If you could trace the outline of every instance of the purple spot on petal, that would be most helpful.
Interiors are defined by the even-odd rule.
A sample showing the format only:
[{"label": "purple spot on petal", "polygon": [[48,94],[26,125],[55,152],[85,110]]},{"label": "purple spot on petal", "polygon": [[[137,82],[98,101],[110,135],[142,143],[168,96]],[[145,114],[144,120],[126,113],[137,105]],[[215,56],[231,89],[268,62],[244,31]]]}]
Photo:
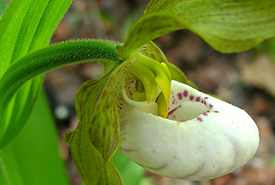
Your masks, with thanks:
[{"label": "purple spot on petal", "polygon": [[202,102],[206,105],[206,101]]},{"label": "purple spot on petal", "polygon": [[204,116],[208,116],[208,114],[207,113],[203,113]]},{"label": "purple spot on petal", "polygon": [[197,120],[201,122],[203,121],[202,118],[198,117]]},{"label": "purple spot on petal", "polygon": [[179,100],[182,100],[182,94],[180,93],[177,94]]},{"label": "purple spot on petal", "polygon": [[208,114],[210,111],[207,111]]},{"label": "purple spot on petal", "polygon": [[190,95],[189,98],[191,101],[195,98],[194,97],[193,95]]},{"label": "purple spot on petal", "polygon": [[[179,108],[181,108],[181,105],[179,105],[179,106],[168,112],[168,116],[172,114]],[[174,116],[173,115],[173,117],[174,117]]]},{"label": "purple spot on petal", "polygon": [[213,108],[213,105],[211,104],[208,105],[210,106],[208,107]]},{"label": "purple spot on petal", "polygon": [[206,99],[208,99],[208,97],[203,98]]},{"label": "purple spot on petal", "polygon": [[183,96],[186,97],[188,96],[188,91],[186,89],[183,93]]},{"label": "purple spot on petal", "polygon": [[174,114],[173,116],[174,120],[176,117]]},{"label": "purple spot on petal", "polygon": [[219,113],[219,111],[218,111],[214,111],[212,112]]},{"label": "purple spot on petal", "polygon": [[196,97],[195,101],[196,100],[198,103],[200,101],[200,97]]}]

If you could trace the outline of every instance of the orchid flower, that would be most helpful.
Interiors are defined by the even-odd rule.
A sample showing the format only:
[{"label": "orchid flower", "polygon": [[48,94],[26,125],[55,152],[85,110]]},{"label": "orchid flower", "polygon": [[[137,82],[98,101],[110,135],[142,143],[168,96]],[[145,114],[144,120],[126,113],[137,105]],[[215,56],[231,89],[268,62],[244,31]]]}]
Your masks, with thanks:
[{"label": "orchid flower", "polygon": [[[25,23],[20,29],[22,19],[7,13],[3,15],[1,28],[7,27],[0,35],[1,42],[0,51],[4,66],[0,71],[0,113],[0,148],[6,146],[22,129],[31,111],[40,88],[41,80],[33,81],[24,87],[15,97],[15,93],[29,80],[50,70],[72,64],[87,62],[98,62],[103,65],[105,72],[101,78],[93,81],[87,81],[80,87],[76,96],[75,106],[79,121],[76,129],[65,134],[64,141],[70,145],[72,159],[84,184],[89,185],[123,185],[123,181],[119,172],[110,160],[118,149],[131,159],[141,166],[152,172],[169,177],[190,180],[202,180],[214,178],[231,172],[247,163],[254,156],[259,144],[259,131],[254,121],[244,110],[192,88],[192,84],[178,68],[169,63],[161,50],[151,41],[165,34],[182,29],[188,29],[200,37],[216,50],[222,53],[235,53],[249,50],[264,40],[275,36],[274,18],[275,5],[274,1],[263,1],[259,7],[258,1],[184,0],[151,0],[141,17],[129,28],[123,43],[104,40],[94,40],[70,41],[53,45],[33,51],[41,46],[47,44],[51,34],[46,34],[54,30],[53,23],[48,31],[41,28],[49,26],[44,20],[37,19],[37,23],[30,26],[38,25],[43,27],[25,29]],[[25,2],[20,9],[24,10],[22,14],[27,15],[35,9],[29,7],[30,1]],[[47,11],[53,11],[50,7],[54,3],[47,3],[40,7],[43,14],[48,15]],[[20,28],[16,34],[10,36],[9,31],[13,30],[14,26]],[[12,12],[18,7],[13,4],[7,10]],[[52,16],[52,20],[57,24],[59,18]],[[60,17],[65,6],[57,11]],[[61,3],[69,5],[71,0],[67,0]],[[24,38],[22,43],[16,38]],[[23,110],[19,115],[17,110]],[[14,44],[19,46],[14,48]]]},{"label": "orchid flower", "polygon": [[[200,36],[215,49],[221,52],[238,52],[246,50],[259,43],[258,34],[256,40],[251,39],[251,31],[262,27],[248,27],[254,25],[255,21],[250,19],[255,13],[256,7],[242,1],[237,6],[236,2],[227,3],[198,1],[181,1],[153,0],[149,4],[143,14],[129,29],[123,44],[115,43],[107,43],[91,48],[96,58],[105,68],[105,74],[99,80],[86,82],[79,88],[76,98],[76,109],[79,119],[79,124],[75,130],[67,133],[64,139],[70,146],[74,163],[84,183],[92,185],[99,184],[123,184],[122,177],[110,160],[116,151],[120,149],[124,155],[146,169],[157,174],[174,178],[199,181],[213,178],[227,174],[244,165],[254,156],[259,144],[259,132],[255,123],[249,115],[241,109],[230,104],[194,89],[191,84],[180,70],[169,63],[161,50],[152,42],[155,38],[173,31],[187,28]],[[269,10],[270,14],[261,13],[262,8],[258,10],[258,15],[266,15],[268,21],[273,10]],[[244,13],[240,15],[239,7],[242,7]],[[263,28],[258,31],[252,33],[262,33]],[[251,16],[246,15],[249,11]],[[270,7],[267,3],[266,7]]]},{"label": "orchid flower", "polygon": [[139,165],[154,173],[169,177],[196,181],[214,178],[227,174],[244,165],[254,156],[259,144],[259,132],[255,123],[249,115],[241,109],[223,101],[201,92],[191,87],[189,82],[179,69],[169,63],[158,47],[151,42],[121,62],[112,63],[114,66],[103,63],[107,72],[101,79],[94,81],[88,81],[81,86],[76,97],[76,109],[80,122],[74,131],[66,133],[64,140],[70,144],[73,160],[85,184],[95,184],[102,181],[111,182],[119,185],[122,181],[119,173],[109,160],[118,149],[125,155]]},{"label": "orchid flower", "polygon": [[185,84],[180,83],[176,81],[172,81],[171,88],[171,94],[168,107],[168,115],[164,118],[158,115],[158,104],[154,102],[136,101],[128,97],[126,93],[123,93],[124,103],[120,112],[121,140],[120,150],[128,157],[141,166],[154,173],[169,177],[190,180],[203,180],[215,178],[229,173],[245,165],[254,156],[259,144],[259,132],[255,123],[249,115],[243,110],[237,107],[199,91]]}]

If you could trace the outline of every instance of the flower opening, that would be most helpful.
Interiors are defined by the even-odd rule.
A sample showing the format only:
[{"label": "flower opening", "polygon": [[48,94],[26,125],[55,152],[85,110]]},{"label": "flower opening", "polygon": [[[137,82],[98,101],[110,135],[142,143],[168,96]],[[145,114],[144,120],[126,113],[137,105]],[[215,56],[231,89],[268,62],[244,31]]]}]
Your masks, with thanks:
[{"label": "flower opening", "polygon": [[157,174],[174,178],[190,180],[203,180],[210,179],[227,174],[246,164],[254,155],[258,147],[259,141],[259,133],[256,124],[246,112],[239,108],[189,87],[176,81],[172,81],[171,92],[168,109],[168,114],[167,118],[163,118],[157,115],[158,104],[154,102],[149,103],[145,102],[138,102],[131,100],[124,96],[125,104],[122,108],[120,113],[121,135],[121,145],[120,150],[131,159],[148,170]]}]

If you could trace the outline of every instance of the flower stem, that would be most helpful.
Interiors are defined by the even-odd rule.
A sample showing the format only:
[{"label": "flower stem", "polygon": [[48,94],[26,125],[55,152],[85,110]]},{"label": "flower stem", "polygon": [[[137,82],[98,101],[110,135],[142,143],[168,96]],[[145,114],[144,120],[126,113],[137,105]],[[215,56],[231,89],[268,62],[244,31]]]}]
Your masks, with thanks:
[{"label": "flower stem", "polygon": [[33,78],[48,71],[73,64],[77,64],[82,63],[95,61],[100,63],[104,66],[106,74],[113,69],[123,61],[116,56],[115,47],[120,43],[100,40],[87,40],[85,41],[73,41],[56,44],[47,47],[33,52],[18,60],[12,65],[9,68],[5,73],[0,81],[0,112],[3,113],[4,109],[12,97],[16,92],[24,83]]}]

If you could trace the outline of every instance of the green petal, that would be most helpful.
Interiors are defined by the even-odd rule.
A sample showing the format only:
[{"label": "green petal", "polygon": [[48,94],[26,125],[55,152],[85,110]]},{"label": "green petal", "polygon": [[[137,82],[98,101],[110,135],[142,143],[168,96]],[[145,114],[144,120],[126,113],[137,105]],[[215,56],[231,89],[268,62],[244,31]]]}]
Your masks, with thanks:
[{"label": "green petal", "polygon": [[109,161],[120,145],[120,131],[118,109],[117,103],[118,104],[124,82],[124,76],[126,63],[123,63],[100,79],[96,81],[88,81],[81,86],[77,94],[76,101],[76,109],[79,119],[79,123],[75,131],[67,133],[64,141],[69,143],[72,153],[73,159],[83,181],[87,184],[123,184],[120,175],[113,165]]},{"label": "green petal", "polygon": [[172,79],[182,83],[185,83],[186,85],[187,79],[185,75],[178,67],[171,63],[168,63],[168,67],[171,73]]},{"label": "green petal", "polygon": [[[69,143],[72,154],[72,158],[74,163],[83,182],[87,185],[95,185],[100,176],[100,172],[104,165],[103,159],[99,152],[95,148],[90,140],[88,132],[82,127],[77,127],[79,128],[75,131],[66,133],[66,138],[65,136],[64,141]],[[78,124],[82,124],[81,122]]]},{"label": "green petal", "polygon": [[158,96],[156,87],[158,86],[159,88],[162,92],[161,93],[164,97],[165,98],[160,98],[158,102],[165,101],[161,103],[160,102],[159,111],[159,115],[166,117],[168,113],[168,105],[170,94],[171,79],[171,75],[169,70],[165,63],[160,63],[138,52],[136,52],[128,59],[129,61],[133,60],[133,61],[128,69],[129,73],[135,76],[142,81],[144,86],[146,95],[147,103],[151,102],[152,101]]}]

